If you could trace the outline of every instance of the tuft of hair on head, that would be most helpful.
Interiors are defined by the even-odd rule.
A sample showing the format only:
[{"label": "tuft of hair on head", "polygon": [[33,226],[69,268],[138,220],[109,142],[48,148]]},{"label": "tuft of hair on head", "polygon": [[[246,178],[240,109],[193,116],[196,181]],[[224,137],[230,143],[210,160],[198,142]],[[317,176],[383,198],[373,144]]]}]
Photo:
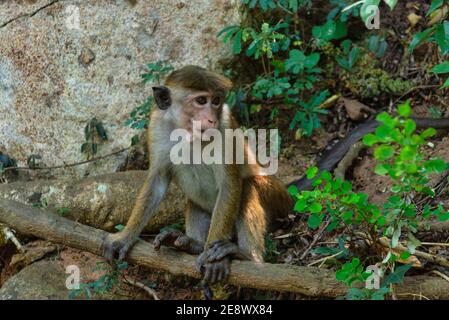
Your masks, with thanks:
[{"label": "tuft of hair on head", "polygon": [[225,96],[232,87],[232,83],[231,80],[224,76],[201,67],[193,65],[188,65],[171,73],[165,80],[165,86],[175,88],[179,87],[196,91],[210,91],[216,93],[221,93]]}]

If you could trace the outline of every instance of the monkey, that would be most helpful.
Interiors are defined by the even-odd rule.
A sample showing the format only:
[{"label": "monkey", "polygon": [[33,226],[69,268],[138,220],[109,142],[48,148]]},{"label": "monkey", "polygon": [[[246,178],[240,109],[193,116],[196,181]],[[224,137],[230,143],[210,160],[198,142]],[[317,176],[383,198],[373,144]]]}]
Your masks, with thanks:
[{"label": "monkey", "polygon": [[[225,97],[232,87],[232,82],[224,76],[197,66],[186,66],[170,73],[162,86],[153,87],[153,94],[157,108],[152,108],[148,130],[147,129],[150,164],[147,176],[139,192],[129,219],[124,229],[118,233],[110,234],[104,239],[102,248],[104,257],[112,261],[116,255],[121,261],[133,245],[163,199],[171,182],[176,183],[187,199],[185,210],[185,234],[180,231],[163,231],[157,235],[153,242],[155,250],[159,250],[161,246],[166,246],[198,256],[196,260],[196,267],[203,275],[204,283],[213,283],[225,281],[229,276],[232,259],[263,261],[266,233],[272,230],[277,220],[286,216],[293,208],[293,200],[284,185],[272,175],[262,175],[260,164],[247,164],[251,154],[246,143],[244,147],[245,163],[199,164],[173,164],[169,155],[174,142],[169,139],[171,132],[176,129],[184,129],[187,134],[186,143],[191,143],[198,133],[200,138],[207,135],[208,129],[214,129],[222,133],[227,129],[237,129],[238,125],[225,101]],[[201,132],[193,132],[192,125],[193,121],[200,121]]]}]

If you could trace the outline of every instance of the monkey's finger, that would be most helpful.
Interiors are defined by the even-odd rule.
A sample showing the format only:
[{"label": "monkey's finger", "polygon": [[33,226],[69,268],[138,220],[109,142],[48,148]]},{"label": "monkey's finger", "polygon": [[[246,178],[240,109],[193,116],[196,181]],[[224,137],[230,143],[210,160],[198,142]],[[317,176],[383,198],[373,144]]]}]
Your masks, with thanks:
[{"label": "monkey's finger", "polygon": [[224,279],[225,266],[221,265],[220,265],[217,271],[217,279],[216,277],[217,282],[222,282]]},{"label": "monkey's finger", "polygon": [[211,270],[212,268],[210,279],[210,283],[216,283],[217,281],[218,276],[220,269],[220,265],[215,263],[211,265]]},{"label": "monkey's finger", "polygon": [[230,271],[230,267],[228,266],[226,266],[224,270],[223,277],[223,281],[226,281],[229,277]]},{"label": "monkey's finger", "polygon": [[212,265],[209,264],[205,266],[205,270],[203,280],[207,283],[211,283],[212,271]]},{"label": "monkey's finger", "polygon": [[128,245],[123,245],[121,249],[120,247],[118,260],[121,261],[125,258],[130,246]]},{"label": "monkey's finger", "polygon": [[198,256],[195,262],[195,265],[198,272],[203,273],[205,269],[205,261],[204,256],[205,258],[205,254],[204,252]]},{"label": "monkey's finger", "polygon": [[210,262],[220,260],[229,255],[235,253],[236,249],[235,245],[231,243],[230,243],[220,247],[217,247],[208,251],[208,259],[206,259]]}]

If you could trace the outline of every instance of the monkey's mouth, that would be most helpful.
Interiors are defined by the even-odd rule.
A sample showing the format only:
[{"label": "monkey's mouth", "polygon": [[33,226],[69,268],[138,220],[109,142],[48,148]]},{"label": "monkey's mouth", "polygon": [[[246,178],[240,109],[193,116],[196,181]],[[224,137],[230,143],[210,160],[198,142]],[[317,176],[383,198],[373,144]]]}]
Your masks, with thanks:
[{"label": "monkey's mouth", "polygon": [[211,131],[207,131],[210,129],[204,128],[206,129],[194,130],[189,130],[187,133],[186,137],[188,142],[192,142],[194,140],[206,141],[210,141],[211,137]]}]

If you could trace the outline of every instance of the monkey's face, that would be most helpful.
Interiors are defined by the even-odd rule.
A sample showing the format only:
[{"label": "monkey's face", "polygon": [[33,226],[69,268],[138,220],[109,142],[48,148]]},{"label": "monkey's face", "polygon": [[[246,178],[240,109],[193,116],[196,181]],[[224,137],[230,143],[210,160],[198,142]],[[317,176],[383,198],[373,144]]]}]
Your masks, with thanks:
[{"label": "monkey's face", "polygon": [[[182,128],[186,129],[194,137],[200,138],[198,137],[208,138],[209,136],[207,130],[210,129],[217,129],[219,124],[220,117],[223,101],[223,99],[221,95],[210,92],[202,91],[204,92],[192,92],[186,97],[182,107]],[[193,126],[196,121],[196,127]]]},{"label": "monkey's face", "polygon": [[155,100],[160,110],[164,110],[166,119],[169,119],[174,125],[176,129],[183,129],[187,131],[187,140],[191,141],[195,138],[210,139],[210,133],[209,129],[218,129],[225,95],[219,92],[203,91],[196,91],[176,88],[158,87],[154,89]]}]

